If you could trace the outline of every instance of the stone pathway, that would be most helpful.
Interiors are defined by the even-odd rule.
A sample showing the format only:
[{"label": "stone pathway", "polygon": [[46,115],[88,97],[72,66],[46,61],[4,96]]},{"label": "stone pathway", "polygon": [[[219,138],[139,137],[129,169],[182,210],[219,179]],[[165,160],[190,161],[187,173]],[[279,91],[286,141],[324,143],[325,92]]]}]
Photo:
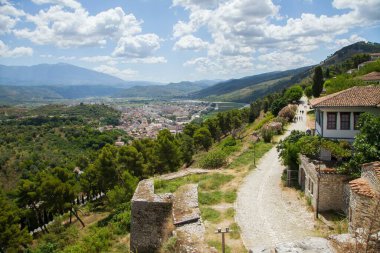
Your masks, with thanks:
[{"label": "stone pathway", "polygon": [[[264,248],[273,247],[276,245],[287,242],[300,240],[312,235],[314,224],[313,213],[309,212],[303,202],[297,199],[297,193],[292,190],[283,190],[281,186],[281,175],[285,167],[281,163],[278,157],[278,152],[274,146],[269,152],[262,157],[256,169],[247,176],[239,189],[236,203],[235,204],[236,215],[235,219],[241,228],[241,233],[243,241],[246,247],[253,252],[261,252]],[[305,112],[297,116],[302,116],[302,120],[291,124],[289,128],[281,138],[284,138],[289,135],[291,130],[306,130],[306,112],[304,105],[300,105],[298,110],[304,110]]]}]

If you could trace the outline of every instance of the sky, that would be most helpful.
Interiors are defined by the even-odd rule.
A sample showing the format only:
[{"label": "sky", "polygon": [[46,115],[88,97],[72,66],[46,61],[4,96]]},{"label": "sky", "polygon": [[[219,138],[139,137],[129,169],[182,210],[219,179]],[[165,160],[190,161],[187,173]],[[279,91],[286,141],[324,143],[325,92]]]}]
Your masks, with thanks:
[{"label": "sky", "polygon": [[141,80],[167,83],[170,82],[237,78],[272,71],[290,69],[319,63],[340,48],[358,41],[380,42],[380,0],[184,0],[0,0],[0,64],[9,65],[32,65],[44,63],[68,63],[113,75],[126,80]]}]

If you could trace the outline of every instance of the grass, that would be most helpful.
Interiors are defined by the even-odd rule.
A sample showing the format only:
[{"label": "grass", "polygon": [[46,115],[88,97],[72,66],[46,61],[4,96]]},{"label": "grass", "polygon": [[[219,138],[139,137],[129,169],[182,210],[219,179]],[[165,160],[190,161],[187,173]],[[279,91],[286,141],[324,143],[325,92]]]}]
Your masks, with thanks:
[{"label": "grass", "polygon": [[218,191],[212,191],[210,192],[199,192],[198,197],[199,203],[203,205],[212,205],[220,203],[222,200],[223,196],[222,192]]},{"label": "grass", "polygon": [[234,203],[237,197],[237,193],[236,190],[232,190],[230,191],[226,191],[224,194],[224,201],[228,203]]},{"label": "grass", "polygon": [[232,208],[229,208],[225,211],[224,216],[225,218],[229,219],[233,219],[235,215],[235,209],[231,207]]},{"label": "grass", "polygon": [[202,207],[200,208],[201,212],[201,215],[203,219],[209,221],[213,223],[217,223],[221,221],[221,213],[218,211],[212,208],[208,207]]},{"label": "grass", "polygon": [[[209,242],[208,240],[208,245],[217,249],[219,251],[217,252],[222,252],[222,246],[221,241],[211,240]],[[227,244],[225,248],[226,252],[226,253],[230,253],[232,252],[230,247]]]},{"label": "grass", "polygon": [[240,237],[240,228],[238,224],[236,223],[232,223],[234,224],[231,224],[230,228],[231,232],[229,234],[231,239],[239,239]]},{"label": "grass", "polygon": [[260,129],[261,129],[261,128],[264,124],[268,122],[274,118],[274,115],[270,114],[272,113],[267,113],[264,118],[257,122],[257,123],[255,122],[253,129],[256,131]]},{"label": "grass", "polygon": [[216,190],[233,179],[235,177],[231,175],[227,175],[220,173],[215,173],[211,174],[204,174],[200,175],[195,174],[171,180],[163,180],[157,179],[154,181],[155,193],[165,193],[169,192],[172,193],[176,191],[179,187],[185,184],[195,183],[199,183],[199,189],[204,191],[211,190]]},{"label": "grass", "polygon": [[233,169],[244,166],[249,165],[250,165],[250,169],[254,168],[255,167],[253,163],[254,162],[253,158],[255,155],[256,162],[267,152],[273,147],[273,144],[269,143],[261,142],[257,142],[254,148],[253,144],[245,151],[232,162],[228,167]]}]

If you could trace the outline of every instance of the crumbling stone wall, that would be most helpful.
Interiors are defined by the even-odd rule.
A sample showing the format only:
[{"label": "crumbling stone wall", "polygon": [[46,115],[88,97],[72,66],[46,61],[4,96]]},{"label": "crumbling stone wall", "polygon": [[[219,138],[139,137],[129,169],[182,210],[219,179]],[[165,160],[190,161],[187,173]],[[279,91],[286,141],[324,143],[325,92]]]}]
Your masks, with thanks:
[{"label": "crumbling stone wall", "polygon": [[163,241],[171,232],[166,229],[165,225],[170,218],[171,220],[172,210],[172,194],[166,194],[158,195],[154,194],[154,184],[153,180],[144,180],[139,183],[132,199],[131,208],[131,234],[130,247],[132,252],[139,253],[152,253],[157,252],[161,246]]},{"label": "crumbling stone wall", "polygon": [[[344,188],[348,179],[348,176],[338,174],[330,171],[325,173],[321,168],[319,187],[319,211],[336,210],[344,210],[348,207],[344,198]],[[301,155],[300,158],[300,170],[303,169],[305,173],[305,195],[311,198],[312,207],[316,209],[318,190],[318,165],[322,168],[326,167],[323,164],[317,165],[315,163],[305,156]],[[299,178],[299,182],[301,182],[301,178]],[[301,172],[299,174],[301,177]]]}]

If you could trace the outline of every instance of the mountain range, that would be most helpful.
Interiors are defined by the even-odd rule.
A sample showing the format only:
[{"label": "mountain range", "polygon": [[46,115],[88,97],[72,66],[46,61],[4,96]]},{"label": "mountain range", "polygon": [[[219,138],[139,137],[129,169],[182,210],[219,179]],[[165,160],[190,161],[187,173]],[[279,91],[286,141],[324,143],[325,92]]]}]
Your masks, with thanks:
[{"label": "mountain range", "polygon": [[[204,80],[191,82],[187,81],[176,83],[163,84],[154,82],[136,81],[126,81],[110,75],[64,63],[56,64],[42,64],[31,66],[8,66],[0,65],[0,103],[13,103],[66,99],[79,99],[89,97],[142,98],[177,98],[198,99],[214,101],[249,102],[273,92],[277,92],[291,86],[312,75],[313,66],[305,67],[283,71],[278,71],[243,77],[239,79],[223,80]],[[358,42],[351,45],[344,47],[328,57],[320,64],[324,66],[339,64],[358,53],[367,53],[380,52],[380,43]]]}]

